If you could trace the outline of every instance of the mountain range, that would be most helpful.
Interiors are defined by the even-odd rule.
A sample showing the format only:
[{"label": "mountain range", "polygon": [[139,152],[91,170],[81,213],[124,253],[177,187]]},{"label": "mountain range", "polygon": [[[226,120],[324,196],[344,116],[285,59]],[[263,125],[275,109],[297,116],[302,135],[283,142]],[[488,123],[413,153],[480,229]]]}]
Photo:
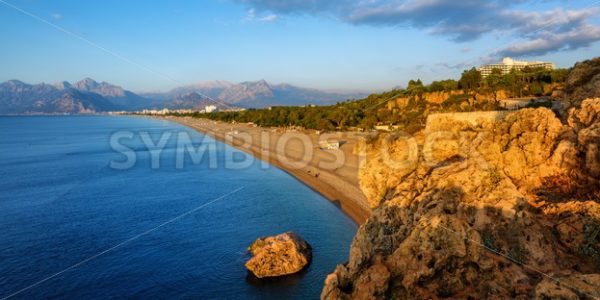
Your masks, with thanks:
[{"label": "mountain range", "polygon": [[209,81],[191,85],[176,88],[166,93],[158,94],[141,94],[149,98],[160,99],[171,99],[177,95],[189,93],[197,93],[244,108],[261,108],[271,106],[297,106],[309,104],[322,105],[332,104],[338,102],[350,99],[358,99],[366,97],[369,93],[353,92],[344,93],[338,92],[331,92],[294,86],[289,84],[270,84],[264,80],[250,81],[237,84],[225,81]]},{"label": "mountain range", "polygon": [[329,92],[312,89],[302,88],[287,84],[272,85],[263,80],[236,84],[225,81],[210,81],[176,88],[164,93],[143,93],[137,94],[106,82],[98,82],[88,77],[75,83],[70,83],[65,81],[52,84],[29,84],[16,80],[10,80],[0,84],[0,114],[47,114],[66,113],[70,114],[91,113],[114,111],[135,111],[145,109],[201,109],[208,105],[215,105],[221,109],[236,107],[247,108],[260,108],[280,105],[293,106],[310,104],[324,105],[355,98],[363,98],[367,93],[349,93]]}]

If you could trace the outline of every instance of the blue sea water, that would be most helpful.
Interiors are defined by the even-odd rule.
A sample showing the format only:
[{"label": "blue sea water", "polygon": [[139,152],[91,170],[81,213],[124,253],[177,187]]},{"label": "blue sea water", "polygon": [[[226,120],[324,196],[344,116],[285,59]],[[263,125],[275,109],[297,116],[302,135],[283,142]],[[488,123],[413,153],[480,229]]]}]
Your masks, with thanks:
[{"label": "blue sea water", "polygon": [[[177,168],[177,133],[188,133],[195,145],[215,141],[186,127],[168,122],[141,118],[98,116],[39,117],[0,117],[0,298],[29,299],[183,298],[188,299],[317,299],[326,275],[347,259],[349,247],[357,226],[334,205],[286,173],[274,167],[262,168],[258,159],[248,168],[230,169],[225,167],[225,158],[233,153],[238,160],[248,159],[247,155],[216,141],[217,168],[211,168],[208,154],[197,164],[186,156],[183,168]],[[296,275],[269,280],[258,280],[248,275],[243,263],[249,258],[245,248],[258,237],[292,230],[302,236],[313,246],[313,261],[304,271]],[[135,151],[136,164],[125,170],[111,168],[110,161],[123,162],[127,157],[111,148],[110,135],[122,131],[131,132],[135,138],[119,140]],[[160,156],[160,168],[152,168],[150,152],[139,137],[145,131],[156,141],[166,132],[174,133]]]}]

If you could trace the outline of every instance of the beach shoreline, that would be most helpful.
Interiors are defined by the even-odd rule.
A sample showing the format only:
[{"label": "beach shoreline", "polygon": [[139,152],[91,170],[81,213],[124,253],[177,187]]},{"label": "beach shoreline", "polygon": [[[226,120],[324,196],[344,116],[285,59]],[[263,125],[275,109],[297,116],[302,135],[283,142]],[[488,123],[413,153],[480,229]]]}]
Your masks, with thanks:
[{"label": "beach shoreline", "polygon": [[[302,138],[305,145],[309,140],[311,145],[319,145],[319,135],[313,131],[306,130],[290,133],[281,128],[262,128],[247,124],[232,124],[203,119],[184,117],[159,117],[153,116],[153,118],[170,121],[183,125],[247,153],[276,167],[281,169],[323,196],[337,206],[354,221],[361,226],[371,214],[367,201],[358,184],[358,170],[361,158],[352,150],[358,141],[358,137],[355,133],[341,132],[330,134],[333,138],[339,138],[343,143],[339,150],[327,151],[319,148],[306,150],[311,152],[311,156],[304,166],[293,164],[303,159],[304,152],[299,150],[299,143]],[[339,157],[343,157],[343,161],[339,163]],[[337,166],[331,167],[337,161]]]}]

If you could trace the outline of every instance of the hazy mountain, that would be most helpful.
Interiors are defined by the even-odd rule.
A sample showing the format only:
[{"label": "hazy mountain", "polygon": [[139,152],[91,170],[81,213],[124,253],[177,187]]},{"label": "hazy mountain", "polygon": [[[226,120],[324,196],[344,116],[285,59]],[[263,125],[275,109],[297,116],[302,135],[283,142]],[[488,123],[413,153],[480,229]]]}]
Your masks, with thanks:
[{"label": "hazy mountain", "polygon": [[88,77],[80,81],[73,83],[63,81],[51,85],[43,83],[31,85],[17,80],[8,81],[0,84],[0,114],[70,113],[88,113],[114,111],[135,111],[145,109],[202,109],[208,105],[215,105],[222,109],[235,107],[256,108],[281,105],[304,105],[309,104],[324,105],[355,98],[363,98],[367,93],[351,93],[327,92],[314,89],[302,88],[287,84],[272,85],[264,80],[235,84],[225,81],[210,81],[177,88],[165,93],[149,93],[139,95],[115,85],[105,82],[98,82]]},{"label": "hazy mountain", "polygon": [[115,109],[115,105],[103,97],[97,94],[84,92],[71,88],[66,88],[60,89],[53,85],[43,84],[30,85],[17,80],[11,80],[0,84],[0,113],[7,114],[24,114],[47,113],[90,113],[102,111],[107,111]]},{"label": "hazy mountain", "polygon": [[58,89],[63,90],[67,89],[72,88],[72,84],[66,81],[61,81],[63,82],[58,82],[52,85]]},{"label": "hazy mountain", "polygon": [[55,84],[56,88],[73,88],[80,91],[98,94],[108,99],[112,103],[118,106],[123,110],[137,110],[154,107],[158,104],[151,99],[140,96],[119,86],[113,85],[104,81],[99,83],[90,78],[86,78],[73,84],[66,82]]},{"label": "hazy mountain", "polygon": [[250,82],[243,82],[238,84],[234,84],[226,81],[211,81],[180,87],[165,93],[142,94],[146,97],[164,100],[164,101],[171,100],[179,95],[192,93],[196,93],[229,103],[240,107],[253,108],[281,105],[301,105],[312,104],[323,105],[330,104],[349,99],[357,99],[365,97],[369,93],[351,93],[329,92],[312,89],[302,88],[287,84],[282,84],[272,85],[264,80]]},{"label": "hazy mountain", "polygon": [[219,98],[235,104],[239,104],[246,107],[269,106],[275,95],[275,93],[270,85],[265,80],[261,80],[256,82],[245,82],[235,85],[230,88],[223,90],[219,96]]},{"label": "hazy mountain", "polygon": [[220,109],[227,109],[232,107],[232,106],[222,101],[216,101],[210,98],[201,95],[195,92],[190,93],[182,94],[175,96],[175,98],[169,101],[165,102],[167,108],[178,109],[191,109],[200,110],[205,108],[206,106],[213,105],[217,106]]},{"label": "hazy mountain", "polygon": [[195,92],[200,92],[204,95],[213,98],[219,98],[219,96],[223,91],[231,88],[235,86],[235,84],[226,81],[222,81],[216,80],[218,81],[210,81],[202,82],[192,85],[181,87],[176,88],[170,91],[170,93],[177,94],[183,94]]},{"label": "hazy mountain", "polygon": [[38,114],[69,113],[73,114],[84,113],[92,113],[123,110],[128,111],[134,111],[149,108],[161,108],[168,107],[177,108],[176,106],[140,96],[121,87],[105,82],[97,82],[89,77],[75,83],[70,83],[65,81],[56,83],[52,85],[43,83],[31,85],[17,80],[8,81],[0,84],[0,114]]},{"label": "hazy mountain", "polygon": [[123,88],[104,82],[99,83],[94,80],[90,78],[86,78],[69,86],[81,91],[92,92],[100,95],[106,97],[117,98],[126,97],[126,92]]},{"label": "hazy mountain", "polygon": [[285,99],[291,105],[297,105],[308,104],[306,103],[321,105],[332,104],[350,99],[361,99],[366,97],[370,94],[366,92],[331,92],[314,89],[302,88],[287,84],[280,84],[272,86],[274,93],[274,102],[278,102]]},{"label": "hazy mountain", "polygon": [[162,92],[140,93],[141,96],[152,99],[162,101],[167,101],[174,100],[178,96],[192,93],[196,93],[215,99],[219,98],[220,93],[225,90],[235,85],[235,84],[225,81],[215,80],[217,81],[207,81],[185,86],[178,87],[171,90],[167,92]]}]

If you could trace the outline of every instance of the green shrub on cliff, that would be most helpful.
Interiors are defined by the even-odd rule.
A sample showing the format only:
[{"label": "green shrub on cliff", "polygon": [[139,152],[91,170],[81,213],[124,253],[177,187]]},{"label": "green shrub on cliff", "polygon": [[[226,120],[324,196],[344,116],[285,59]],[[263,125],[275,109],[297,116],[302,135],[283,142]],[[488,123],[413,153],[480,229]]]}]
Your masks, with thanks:
[{"label": "green shrub on cliff", "polygon": [[[328,106],[280,107],[272,107],[268,109],[250,109],[246,111],[220,112],[205,114],[193,113],[192,116],[227,122],[253,122],[260,126],[297,126],[309,129],[330,130],[353,128],[371,129],[377,125],[389,125],[396,126],[403,130],[415,131],[423,127],[428,114],[438,112],[455,112],[503,109],[497,104],[497,93],[502,90],[514,97],[520,97],[533,95],[538,96],[545,95],[545,85],[564,83],[567,78],[567,70],[561,69],[557,70],[535,69],[526,68],[520,71],[514,70],[504,75],[497,71],[484,79],[477,69],[473,68],[463,72],[459,81],[452,79],[435,81],[425,86],[421,80],[410,80],[406,89],[396,89],[386,92],[370,95],[362,100],[347,101]],[[570,73],[569,78],[574,78],[571,74],[576,74],[577,79],[572,79],[571,90],[591,79],[600,77],[594,77],[600,67],[600,59],[585,63]],[[450,95],[448,99],[441,103],[430,103],[424,100],[425,93],[462,91],[465,93]],[[387,102],[400,98],[407,99],[407,104],[401,108],[387,108]],[[493,94],[493,101],[475,100],[478,93]]]},{"label": "green shrub on cliff", "polygon": [[577,104],[582,100],[589,98],[600,97],[600,57],[577,63],[569,72],[566,81],[566,91],[570,99]]}]

